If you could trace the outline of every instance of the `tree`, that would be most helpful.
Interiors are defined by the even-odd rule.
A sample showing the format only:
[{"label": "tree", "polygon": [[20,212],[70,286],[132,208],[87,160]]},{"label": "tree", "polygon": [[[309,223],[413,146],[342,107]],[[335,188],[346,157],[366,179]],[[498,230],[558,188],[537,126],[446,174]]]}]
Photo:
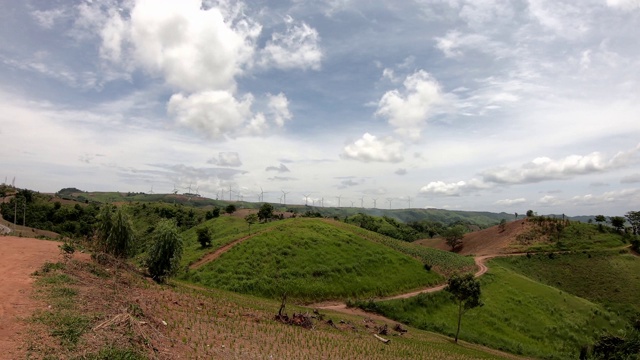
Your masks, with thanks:
[{"label": "tree", "polygon": [[451,247],[451,251],[458,251],[462,249],[463,245],[462,240],[465,232],[463,227],[458,225],[450,228],[444,231],[443,236],[445,239],[447,245]]},{"label": "tree", "polygon": [[455,341],[457,344],[461,325],[462,315],[470,309],[484,305],[480,299],[481,291],[479,281],[474,278],[473,274],[466,274],[464,275],[454,275],[448,280],[448,284],[445,290],[450,293],[458,305],[458,316],[457,329],[455,337]]},{"label": "tree", "polygon": [[526,215],[528,217],[533,217],[534,215],[534,211],[532,210],[527,210]]},{"label": "tree", "polygon": [[233,204],[228,204],[230,205],[226,206],[225,211],[227,214],[231,214],[235,212],[236,210],[236,206]]},{"label": "tree", "polygon": [[208,227],[201,227],[196,230],[198,241],[200,243],[203,248],[211,246],[211,241],[212,241],[210,232]]},{"label": "tree", "polygon": [[101,250],[118,258],[125,258],[129,256],[131,251],[134,240],[134,232],[129,218],[123,210],[118,208],[113,215],[111,206],[108,205],[102,208],[99,215],[100,221],[98,229],[98,239]]},{"label": "tree", "polygon": [[624,217],[620,216],[614,216],[609,218],[612,226],[613,227],[619,232],[620,232],[624,229],[624,225],[626,221],[626,220]]},{"label": "tree", "polygon": [[156,227],[152,235],[152,244],[149,250],[146,263],[149,273],[154,280],[158,282],[164,282],[167,278],[176,274],[179,268],[180,260],[182,256],[183,246],[183,241],[173,220],[161,220]]},{"label": "tree", "polygon": [[499,224],[499,228],[500,232],[504,232],[506,230],[506,226],[507,222],[506,219],[502,219]]},{"label": "tree", "polygon": [[631,225],[633,233],[633,235],[639,235],[640,233],[640,211],[630,211],[625,214],[626,218]]},{"label": "tree", "polygon": [[250,235],[251,231],[250,229],[252,224],[258,222],[258,215],[254,214],[250,214],[246,216],[245,215],[245,220],[248,224],[249,228],[249,233]]},{"label": "tree", "polygon": [[272,205],[268,203],[264,203],[260,208],[257,215],[260,221],[263,222],[268,220],[272,218],[274,209]]},{"label": "tree", "polygon": [[598,223],[602,223],[606,222],[606,217],[603,215],[596,215],[594,218],[595,222]]}]

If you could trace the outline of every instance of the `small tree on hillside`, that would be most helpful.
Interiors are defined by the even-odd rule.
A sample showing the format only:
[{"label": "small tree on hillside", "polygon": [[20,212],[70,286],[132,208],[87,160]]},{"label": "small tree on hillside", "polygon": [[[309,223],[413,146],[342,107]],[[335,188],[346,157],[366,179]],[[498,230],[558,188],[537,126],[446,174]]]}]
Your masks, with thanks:
[{"label": "small tree on hillside", "polygon": [[201,227],[196,230],[198,241],[201,245],[203,248],[211,246],[211,240],[212,242],[210,231],[208,227]]},{"label": "small tree on hillside", "polygon": [[149,273],[154,280],[158,282],[164,282],[167,278],[176,274],[179,268],[179,265],[183,250],[183,241],[173,220],[162,220],[157,225],[152,235],[152,245],[148,252],[148,257],[146,262]]},{"label": "small tree on hillside", "polygon": [[606,217],[603,215],[596,215],[594,218],[595,222],[598,223],[605,223],[606,221]]},{"label": "small tree on hillside", "polygon": [[618,232],[622,232],[623,228],[624,230],[624,225],[626,221],[627,220],[623,217],[619,216],[612,216],[614,217],[610,217],[611,226],[615,228]]},{"label": "small tree on hillside", "polygon": [[257,222],[258,222],[258,215],[254,214],[250,214],[246,216],[245,215],[245,220],[248,224],[249,228],[249,234],[251,234],[251,225]]},{"label": "small tree on hillside", "polygon": [[463,239],[465,231],[462,226],[458,225],[450,228],[444,231],[443,236],[447,245],[451,247],[451,251],[460,251],[463,246],[462,238]]},{"label": "small tree on hillside", "polygon": [[122,209],[117,209],[114,214],[110,205],[106,205],[101,210],[98,216],[99,220],[98,230],[97,234],[98,246],[100,250],[112,255],[117,258],[125,258],[129,256],[131,251],[134,240],[134,232],[129,218]]},{"label": "small tree on hillside", "polygon": [[274,209],[272,205],[268,203],[264,203],[260,208],[257,215],[260,221],[264,222],[269,220],[273,217],[273,213]]},{"label": "small tree on hillside", "polygon": [[532,217],[534,216],[534,212],[533,210],[529,210],[526,212],[526,216],[528,217]]},{"label": "small tree on hillside", "polygon": [[631,225],[632,229],[633,235],[639,235],[640,233],[640,211],[630,211],[625,214],[626,218]]},{"label": "small tree on hillside", "polygon": [[453,275],[448,281],[448,286],[444,289],[450,293],[458,305],[458,316],[457,329],[455,337],[455,341],[457,344],[461,325],[462,315],[470,309],[484,305],[480,299],[481,291],[479,281],[474,278],[473,274],[466,274],[464,275]]},{"label": "small tree on hillside", "polygon": [[235,212],[236,210],[236,206],[233,204],[228,204],[230,205],[226,206],[225,211],[227,214],[231,214]]},{"label": "small tree on hillside", "polygon": [[499,228],[500,232],[504,232],[506,230],[506,226],[507,222],[506,219],[502,219],[499,224]]}]

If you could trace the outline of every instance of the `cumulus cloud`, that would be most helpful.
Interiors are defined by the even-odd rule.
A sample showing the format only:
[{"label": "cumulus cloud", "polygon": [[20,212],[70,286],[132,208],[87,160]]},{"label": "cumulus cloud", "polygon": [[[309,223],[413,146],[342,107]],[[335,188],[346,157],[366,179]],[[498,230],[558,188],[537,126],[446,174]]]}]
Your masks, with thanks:
[{"label": "cumulus cloud", "polygon": [[303,22],[296,22],[291,17],[286,17],[286,31],[283,33],[273,33],[270,39],[261,51],[262,58],[260,62],[263,66],[269,66],[282,69],[291,69],[295,68],[319,70],[323,55],[319,45],[320,38],[316,30]]},{"label": "cumulus cloud", "polygon": [[545,195],[535,203],[539,206],[547,207],[545,206],[557,206],[563,203],[563,201],[557,197],[556,197],[552,195]]},{"label": "cumulus cloud", "polygon": [[232,94],[226,91],[205,91],[189,95],[175,94],[171,97],[167,106],[168,113],[176,119],[178,123],[191,127],[203,132],[212,138],[221,138],[226,134],[235,130],[242,126],[245,120],[252,117],[251,106],[253,101],[253,97],[248,95],[240,101],[236,100]]},{"label": "cumulus cloud", "polygon": [[220,152],[217,157],[218,158],[214,157],[208,160],[207,163],[225,167],[238,167],[242,165],[242,162],[238,153],[236,152]]},{"label": "cumulus cloud", "polygon": [[524,198],[518,198],[514,199],[505,199],[496,201],[495,205],[508,206],[512,206],[522,204],[526,202],[526,199]]},{"label": "cumulus cloud", "polygon": [[31,14],[40,26],[46,29],[51,29],[56,23],[58,21],[62,19],[67,16],[67,11],[63,8],[55,8],[57,9],[45,10],[34,10]]},{"label": "cumulus cloud", "polygon": [[282,127],[284,123],[292,118],[292,115],[289,110],[289,102],[287,98],[282,92],[277,95],[268,94],[267,96],[269,113],[275,123],[278,127]]},{"label": "cumulus cloud", "polygon": [[486,188],[488,187],[479,180],[473,179],[467,182],[463,181],[448,183],[441,181],[430,182],[430,183],[420,189],[419,193],[425,195],[430,195],[459,196],[466,193]]},{"label": "cumulus cloud", "polygon": [[594,205],[601,205],[607,203],[623,202],[630,203],[638,203],[640,200],[640,189],[621,189],[623,190],[612,191],[594,195],[590,194],[580,196],[576,196],[571,199],[572,205],[581,205],[585,206]]},{"label": "cumulus cloud", "polygon": [[264,170],[269,171],[275,171],[280,173],[289,172],[290,172],[290,169],[288,167],[281,163],[279,166],[269,166]]},{"label": "cumulus cloud", "polygon": [[403,160],[402,149],[402,144],[390,137],[379,139],[375,136],[368,133],[365,133],[362,138],[357,140],[352,144],[346,146],[341,157],[366,162],[387,162],[396,163]]},{"label": "cumulus cloud", "polygon": [[481,174],[484,181],[488,183],[505,184],[518,184],[535,183],[549,180],[566,179],[574,176],[600,172],[625,167],[637,162],[640,149],[640,145],[633,149],[626,151],[622,151],[613,156],[608,158],[597,151],[587,155],[573,155],[563,158],[555,160],[545,157],[539,157],[528,163],[524,164],[518,168],[499,168],[486,171]]},{"label": "cumulus cloud", "polygon": [[375,115],[384,117],[388,119],[389,124],[393,126],[398,134],[416,140],[420,138],[421,132],[430,116],[434,115],[436,111],[436,107],[444,102],[444,95],[439,84],[430,74],[423,70],[419,70],[406,78],[403,84],[405,89],[401,90],[396,89],[385,93],[378,103],[378,108]]}]

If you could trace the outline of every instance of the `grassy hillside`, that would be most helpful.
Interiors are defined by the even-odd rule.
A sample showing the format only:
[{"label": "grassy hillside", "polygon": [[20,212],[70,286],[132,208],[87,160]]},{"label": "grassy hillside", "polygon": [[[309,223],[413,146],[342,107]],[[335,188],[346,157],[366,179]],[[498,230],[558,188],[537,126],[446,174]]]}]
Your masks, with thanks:
[{"label": "grassy hillside", "polygon": [[[370,360],[425,359],[460,360],[487,359],[512,359],[516,357],[468,344],[453,345],[449,338],[408,327],[408,332],[401,335],[392,330],[393,323],[388,322],[391,344],[385,345],[372,336],[385,322],[369,320],[365,321],[361,317],[322,311],[322,318],[315,318],[313,330],[279,323],[272,319],[280,307],[280,302],[217,290],[204,290],[177,284],[162,286],[147,281],[136,274],[121,270],[115,277],[113,267],[84,262],[47,264],[38,271],[36,286],[38,297],[52,305],[37,312],[27,324],[25,348],[26,358],[37,359],[269,359],[362,359]],[[310,309],[288,305],[285,311],[290,314],[294,312],[306,312]]]},{"label": "grassy hillside", "polygon": [[[593,303],[562,291],[532,280],[503,267],[493,261],[489,264],[490,272],[481,278],[483,307],[471,310],[463,316],[460,338],[492,347],[523,355],[549,359],[563,359],[578,358],[581,346],[592,343],[602,331],[615,331],[625,326],[625,320]],[[440,332],[451,336],[456,331],[457,307],[446,292],[423,294],[410,299],[379,302],[368,305],[384,315],[420,328]]]},{"label": "grassy hillside", "polygon": [[524,275],[530,278],[586,299],[602,304],[613,311],[620,312],[629,318],[640,313],[640,264],[640,258],[627,253],[621,254],[617,251],[600,251],[596,252],[546,255],[534,255],[530,257],[516,257],[496,259],[494,262]]},{"label": "grassy hillside", "polygon": [[443,277],[432,271],[426,271],[422,263],[416,259],[387,247],[342,230],[322,220],[300,218],[280,221],[273,228],[237,245],[218,259],[186,274],[185,279],[212,287],[268,297],[279,297],[285,291],[290,298],[310,302],[331,299],[342,299],[353,297],[383,296],[442,282]]}]

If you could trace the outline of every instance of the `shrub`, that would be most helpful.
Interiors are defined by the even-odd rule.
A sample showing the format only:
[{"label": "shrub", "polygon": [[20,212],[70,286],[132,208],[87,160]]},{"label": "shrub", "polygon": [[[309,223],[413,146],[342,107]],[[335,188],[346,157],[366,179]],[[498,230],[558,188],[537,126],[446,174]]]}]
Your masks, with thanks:
[{"label": "shrub", "polygon": [[153,279],[159,282],[164,282],[167,278],[176,274],[178,270],[183,248],[183,241],[174,222],[170,220],[163,220],[158,225],[152,236],[152,245],[148,253],[147,264],[149,273]]}]

